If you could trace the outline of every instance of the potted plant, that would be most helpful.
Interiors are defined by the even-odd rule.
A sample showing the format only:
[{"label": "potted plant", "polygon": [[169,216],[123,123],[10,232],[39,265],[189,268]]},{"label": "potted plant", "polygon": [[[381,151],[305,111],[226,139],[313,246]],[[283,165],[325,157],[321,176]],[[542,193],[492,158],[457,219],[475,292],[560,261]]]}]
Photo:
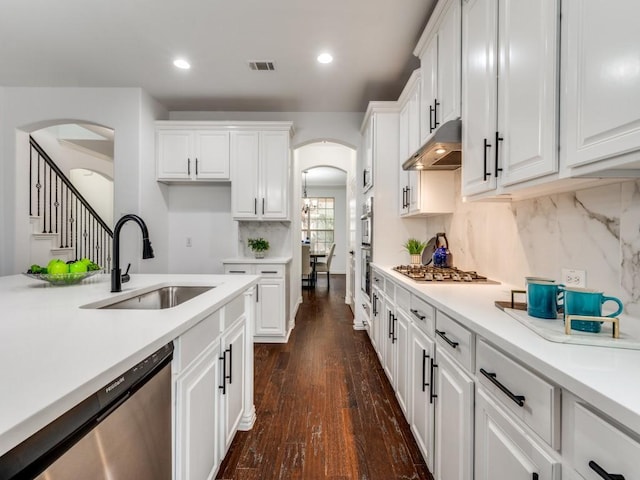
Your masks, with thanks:
[{"label": "potted plant", "polygon": [[411,256],[411,265],[418,265],[422,263],[422,254],[428,242],[423,242],[417,239],[413,238],[409,238],[403,246],[408,252]]},{"label": "potted plant", "polygon": [[254,253],[255,258],[264,258],[266,251],[271,247],[268,241],[261,237],[259,238],[248,238],[248,245]]}]

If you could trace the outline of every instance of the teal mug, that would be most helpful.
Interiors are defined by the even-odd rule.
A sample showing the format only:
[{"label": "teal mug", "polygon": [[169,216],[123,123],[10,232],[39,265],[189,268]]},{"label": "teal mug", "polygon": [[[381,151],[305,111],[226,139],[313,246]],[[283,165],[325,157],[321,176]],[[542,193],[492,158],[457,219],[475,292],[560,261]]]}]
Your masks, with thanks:
[{"label": "teal mug", "polygon": [[531,316],[546,319],[556,319],[558,316],[558,308],[563,297],[564,285],[556,284],[553,280],[539,279],[534,279],[528,276],[527,281],[527,313]]},{"label": "teal mug", "polygon": [[[617,303],[618,309],[613,313],[604,316],[609,317],[617,317],[623,310],[623,304],[617,297],[606,296],[601,292],[587,289],[570,287],[565,289],[564,302],[564,315],[576,315],[598,317],[602,317],[602,306],[605,302],[610,301]],[[597,322],[578,320],[571,321],[571,329],[581,331],[595,333],[600,333],[602,322]]]}]

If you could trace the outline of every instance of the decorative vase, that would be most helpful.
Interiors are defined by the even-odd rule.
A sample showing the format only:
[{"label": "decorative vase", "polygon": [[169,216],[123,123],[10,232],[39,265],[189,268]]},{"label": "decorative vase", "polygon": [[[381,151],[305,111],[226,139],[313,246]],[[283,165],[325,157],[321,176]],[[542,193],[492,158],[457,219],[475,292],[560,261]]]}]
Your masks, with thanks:
[{"label": "decorative vase", "polygon": [[265,256],[265,251],[255,251],[254,254],[255,258],[258,259],[263,259]]},{"label": "decorative vase", "polygon": [[418,265],[422,264],[422,255],[420,254],[411,254],[411,262],[410,260],[411,265]]}]

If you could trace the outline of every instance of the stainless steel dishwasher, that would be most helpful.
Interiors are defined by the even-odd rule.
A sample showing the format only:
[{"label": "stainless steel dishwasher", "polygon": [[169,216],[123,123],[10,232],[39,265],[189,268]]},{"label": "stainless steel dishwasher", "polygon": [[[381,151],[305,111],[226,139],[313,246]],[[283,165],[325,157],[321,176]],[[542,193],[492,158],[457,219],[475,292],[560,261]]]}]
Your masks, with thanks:
[{"label": "stainless steel dishwasher", "polygon": [[173,343],[169,343],[117,378],[0,458],[0,479],[31,479],[46,480],[81,479],[104,480],[170,480],[172,476],[171,406],[171,374],[170,365],[173,354]]}]

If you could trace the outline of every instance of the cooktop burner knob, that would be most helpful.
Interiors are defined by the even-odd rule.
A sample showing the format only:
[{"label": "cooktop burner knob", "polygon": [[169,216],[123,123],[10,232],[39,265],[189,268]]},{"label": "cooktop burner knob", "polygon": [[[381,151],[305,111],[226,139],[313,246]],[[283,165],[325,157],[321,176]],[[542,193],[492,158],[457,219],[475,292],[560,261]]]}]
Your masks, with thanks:
[{"label": "cooktop burner knob", "polygon": [[437,281],[443,281],[444,279],[444,275],[441,273],[435,273],[434,275],[434,279]]}]

